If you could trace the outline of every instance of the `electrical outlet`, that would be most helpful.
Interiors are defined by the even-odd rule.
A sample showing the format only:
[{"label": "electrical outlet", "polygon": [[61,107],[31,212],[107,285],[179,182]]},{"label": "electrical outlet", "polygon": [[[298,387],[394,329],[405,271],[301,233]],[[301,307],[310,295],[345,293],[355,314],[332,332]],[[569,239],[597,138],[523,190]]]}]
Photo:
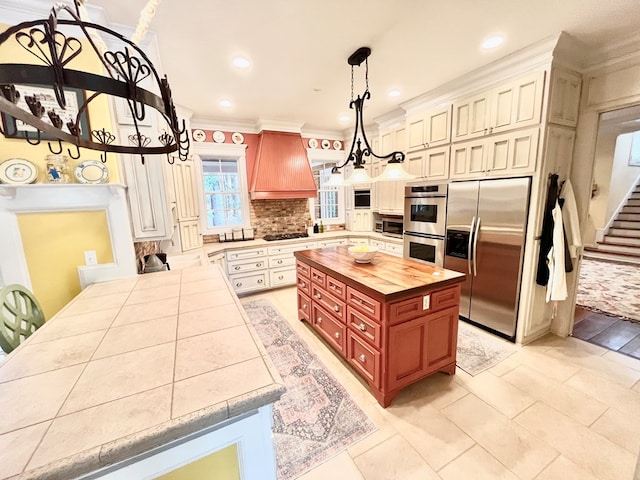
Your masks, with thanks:
[{"label": "electrical outlet", "polygon": [[427,296],[423,296],[423,310],[428,310],[430,306],[430,295],[425,295]]},{"label": "electrical outlet", "polygon": [[97,265],[97,258],[96,251],[84,251],[85,264],[89,266],[90,265]]}]

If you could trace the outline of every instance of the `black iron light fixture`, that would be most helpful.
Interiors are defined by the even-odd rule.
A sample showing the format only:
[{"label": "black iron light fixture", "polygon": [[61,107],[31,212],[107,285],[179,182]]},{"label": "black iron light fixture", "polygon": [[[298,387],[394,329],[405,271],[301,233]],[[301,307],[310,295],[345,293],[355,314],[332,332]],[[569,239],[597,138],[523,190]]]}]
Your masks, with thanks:
[{"label": "black iron light fixture", "polygon": [[[364,102],[371,98],[368,81],[368,59],[372,50],[368,47],[360,47],[348,59],[348,63],[351,67],[351,97],[350,108],[355,110],[355,125],[352,142],[349,154],[343,163],[332,168],[332,174],[330,179],[323,185],[332,186],[352,185],[380,181],[409,180],[417,177],[406,172],[401,165],[405,158],[405,154],[400,151],[395,151],[385,155],[378,155],[372,149],[367,138],[364,128],[363,114]],[[364,168],[368,157],[373,157],[383,160],[388,159],[386,169],[377,177],[371,178]],[[365,62],[365,90],[362,96],[358,95],[354,100],[354,67],[359,66]],[[349,164],[350,161],[354,166],[353,174],[347,179],[343,179],[340,170]]]},{"label": "black iron light fixture", "polygon": [[[0,35],[0,49],[13,40],[37,59],[35,64],[0,64],[0,108],[4,121],[0,131],[5,137],[22,138],[34,146],[45,140],[53,154],[63,153],[62,141],[74,145],[75,149],[66,148],[68,155],[75,159],[80,158],[80,147],[105,152],[100,157],[104,163],[108,152],[140,155],[143,163],[145,155],[166,154],[170,164],[175,160],[168,154],[177,151],[180,160],[186,160],[190,144],[185,122],[179,123],[166,75],[161,79],[150,60],[138,46],[118,33],[97,24],[83,21],[80,14],[80,0],[75,1],[75,11],[67,5],[59,3],[52,8],[48,18],[24,22],[9,28]],[[126,104],[135,132],[127,137],[127,144],[104,127],[89,131],[86,120],[89,104],[101,96],[113,97]],[[149,108],[157,111],[166,123],[166,127],[155,143],[140,127],[151,112]],[[89,52],[98,58],[106,75],[73,69],[73,61],[82,52]],[[69,105],[69,91],[87,92],[74,98],[73,108]],[[82,40],[64,33],[78,31]],[[118,49],[108,49],[107,44],[118,44]],[[60,12],[65,12],[71,18],[59,18]],[[18,129],[18,122],[23,122],[24,129]]]}]

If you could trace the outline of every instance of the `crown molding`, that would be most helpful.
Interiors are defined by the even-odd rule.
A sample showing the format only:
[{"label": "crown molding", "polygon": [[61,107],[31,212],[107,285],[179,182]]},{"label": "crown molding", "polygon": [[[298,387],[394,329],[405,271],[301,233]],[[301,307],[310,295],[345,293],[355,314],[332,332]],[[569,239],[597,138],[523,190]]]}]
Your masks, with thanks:
[{"label": "crown molding", "polygon": [[625,37],[609,43],[599,48],[589,50],[586,58],[587,68],[588,71],[596,69],[600,69],[609,65],[626,61],[627,59],[636,55],[640,52],[640,32],[633,35]]},{"label": "crown molding", "polygon": [[301,133],[304,138],[319,138],[333,140],[337,140],[344,141],[344,136],[341,132],[333,130],[319,130],[305,129],[303,128]]},{"label": "crown molding", "polygon": [[258,134],[260,131],[255,122],[239,120],[232,121],[210,116],[205,116],[194,114],[191,120],[192,128],[206,129],[211,130],[236,131],[252,134]]}]

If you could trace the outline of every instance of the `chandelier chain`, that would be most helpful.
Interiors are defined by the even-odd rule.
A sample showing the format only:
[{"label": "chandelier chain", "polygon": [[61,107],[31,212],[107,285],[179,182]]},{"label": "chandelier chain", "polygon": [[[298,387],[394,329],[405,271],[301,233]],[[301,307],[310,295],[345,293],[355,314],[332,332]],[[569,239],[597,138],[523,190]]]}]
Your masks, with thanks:
[{"label": "chandelier chain", "polygon": [[352,64],[351,69],[351,100],[353,103],[354,97],[354,67]]},{"label": "chandelier chain", "polygon": [[365,90],[368,91],[369,89],[368,70],[368,59],[369,58],[365,59]]}]

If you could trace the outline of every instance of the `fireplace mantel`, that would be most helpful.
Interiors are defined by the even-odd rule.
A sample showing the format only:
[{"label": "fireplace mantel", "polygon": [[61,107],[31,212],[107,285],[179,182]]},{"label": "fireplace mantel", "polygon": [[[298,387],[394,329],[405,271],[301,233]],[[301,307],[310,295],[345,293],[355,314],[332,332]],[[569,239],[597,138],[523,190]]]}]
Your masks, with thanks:
[{"label": "fireplace mantel", "polygon": [[0,285],[17,283],[32,288],[18,223],[17,215],[24,213],[35,213],[104,210],[106,211],[113,253],[113,263],[90,266],[78,266],[78,272],[82,289],[91,283],[135,276],[137,272],[135,256],[126,196],[126,186],[108,182],[107,184],[56,184],[0,185],[0,263]]}]

